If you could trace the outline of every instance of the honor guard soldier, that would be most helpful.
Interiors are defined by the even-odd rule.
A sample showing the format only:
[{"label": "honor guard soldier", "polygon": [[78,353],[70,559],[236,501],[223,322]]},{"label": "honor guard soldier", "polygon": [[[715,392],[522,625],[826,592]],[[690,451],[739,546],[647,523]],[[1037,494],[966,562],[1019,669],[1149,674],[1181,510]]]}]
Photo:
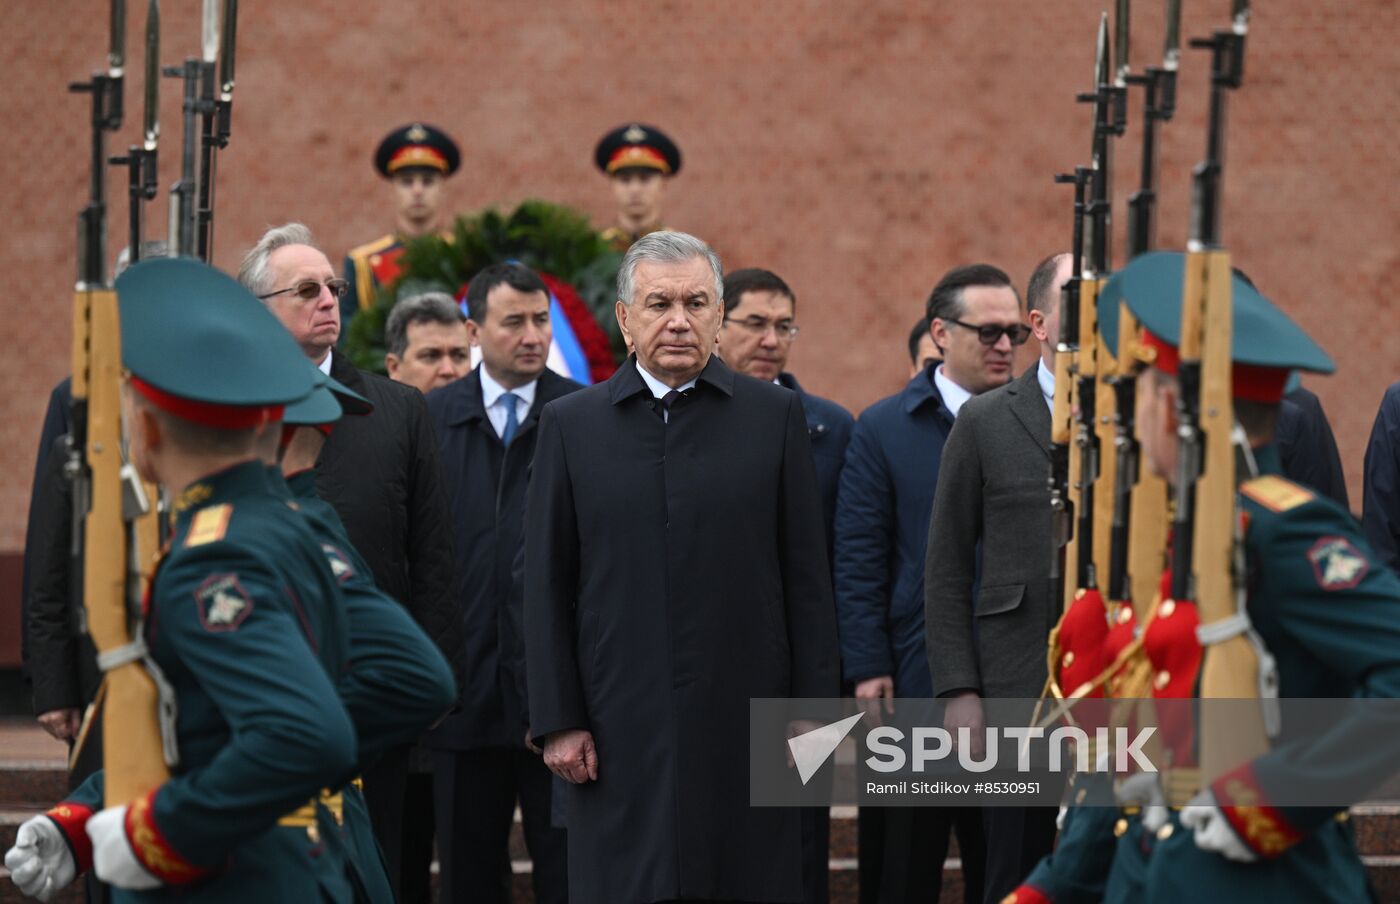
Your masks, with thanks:
[{"label": "honor guard soldier", "polygon": [[[315,465],[327,436],[343,415],[366,415],[373,409],[369,401],[332,378],[324,377],[325,383],[309,397],[286,407],[281,430],[270,433],[261,445],[271,487],[303,520],[317,539],[342,593],[348,631],[350,668],[337,686],[355,728],[362,767],[395,745],[411,742],[452,707],[456,696],[456,684],[446,659],[403,607],[376,587],[369,569],[350,542],[335,509],[317,495]],[[341,830],[348,852],[357,901],[392,904],[394,896],[358,780],[342,788],[343,814]]]},{"label": "honor guard soldier", "polygon": [[[1287,720],[1264,753],[1237,764],[1192,793],[1185,808],[1169,808],[1158,776],[1142,775],[1127,803],[1148,805],[1115,820],[1094,809],[1083,810],[1079,829],[1013,895],[1017,902],[1230,900],[1248,901],[1349,902],[1370,900],[1367,877],[1343,806],[1358,788],[1374,787],[1389,777],[1400,752],[1395,736],[1349,712],[1323,731],[1290,735]],[[1233,619],[1268,655],[1259,655],[1259,687],[1276,687],[1279,698],[1392,698],[1400,695],[1400,578],[1378,563],[1351,514],[1330,499],[1279,476],[1280,462],[1272,434],[1290,371],[1332,372],[1334,366],[1326,354],[1276,307],[1236,275],[1232,282],[1231,388],[1236,422],[1249,440],[1237,448],[1237,517],[1243,549],[1247,619]],[[1156,252],[1139,256],[1111,279],[1097,301],[1103,334],[1114,337],[1120,301],[1140,322],[1143,329],[1136,420],[1146,464],[1165,478],[1174,475],[1178,462],[1179,345],[1185,261],[1180,253]],[[1201,692],[1203,658],[1227,633],[1204,621],[1195,601],[1173,598],[1165,591],[1144,626],[1140,675],[1149,688],[1125,689],[1122,696],[1193,697]],[[1086,867],[1103,864],[1105,845],[1113,845],[1112,864],[1105,886],[1081,885]],[[1290,806],[1301,787],[1336,801],[1332,807]]]},{"label": "honor guard soldier", "polygon": [[380,143],[374,157],[374,166],[380,175],[391,182],[396,203],[395,232],[350,250],[342,270],[350,286],[341,299],[342,336],[348,335],[348,323],[356,312],[373,307],[379,289],[394,282],[400,274],[405,241],[441,231],[444,225],[442,205],[442,182],[460,167],[460,153],[457,144],[442,130],[424,123],[412,123],[390,132]]},{"label": "honor guard soldier", "polygon": [[595,162],[600,171],[609,177],[617,207],[616,223],[602,232],[603,238],[619,251],[625,251],[641,236],[664,229],[662,208],[667,182],[680,171],[682,160],[680,150],[667,135],[653,126],[631,123],[617,128],[604,135],[595,149]]},{"label": "honor guard soldier", "polygon": [[[109,776],[100,772],[65,802],[22,826],[5,862],[23,892],[47,898],[86,868],[114,887],[114,900],[162,899],[175,890],[196,894],[202,901],[352,900],[344,846],[336,843],[342,788],[358,766],[356,731],[334,683],[349,665],[344,606],[320,544],[271,489],[257,449],[258,435],[281,420],[284,405],[307,396],[316,384],[311,368],[275,317],[234,280],[196,260],[181,258],[138,263],[117,280],[131,461],[141,476],[164,487],[173,499],[171,538],[150,582],[137,642],[105,655],[108,669],[142,661],[161,690],[164,746],[171,777],[133,799],[102,802]],[[121,702],[108,698],[102,708],[108,732],[120,730]]]}]

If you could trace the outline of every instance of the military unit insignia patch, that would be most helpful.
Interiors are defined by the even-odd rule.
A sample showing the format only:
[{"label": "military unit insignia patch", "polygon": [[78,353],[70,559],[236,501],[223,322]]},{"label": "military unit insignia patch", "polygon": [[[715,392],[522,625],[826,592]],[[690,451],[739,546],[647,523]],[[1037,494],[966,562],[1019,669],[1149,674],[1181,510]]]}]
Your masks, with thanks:
[{"label": "military unit insignia patch", "polygon": [[339,584],[343,584],[353,576],[355,572],[346,555],[338,548],[329,544],[322,544],[322,548],[325,554],[333,575]]},{"label": "military unit insignia patch", "polygon": [[242,587],[234,573],[211,575],[195,592],[200,620],[205,629],[211,632],[227,632],[236,630],[253,610],[253,600]]},{"label": "military unit insignia patch", "polygon": [[1369,564],[1360,551],[1347,538],[1333,536],[1321,538],[1308,552],[1308,558],[1312,566],[1318,585],[1326,591],[1344,590],[1356,587],[1369,571]]}]

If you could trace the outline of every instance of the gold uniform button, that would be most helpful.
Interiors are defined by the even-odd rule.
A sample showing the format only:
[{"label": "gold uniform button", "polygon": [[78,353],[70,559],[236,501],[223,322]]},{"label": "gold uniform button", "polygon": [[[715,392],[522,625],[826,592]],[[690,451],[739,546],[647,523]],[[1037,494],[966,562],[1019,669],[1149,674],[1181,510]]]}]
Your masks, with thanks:
[{"label": "gold uniform button", "polygon": [[1157,839],[1160,841],[1166,841],[1174,834],[1174,825],[1169,822],[1160,827],[1157,833]]},{"label": "gold uniform button", "polygon": [[1175,600],[1167,599],[1161,605],[1159,611],[1159,616],[1163,618],[1169,617],[1174,613],[1176,606]]},{"label": "gold uniform button", "polygon": [[1085,588],[1081,588],[1076,591],[1075,596],[1075,600],[1081,599],[1085,596],[1087,592]]},{"label": "gold uniform button", "polygon": [[1019,897],[1018,893],[1012,892],[1002,899],[1001,904],[1017,904]]},{"label": "gold uniform button", "polygon": [[1134,615],[1132,608],[1128,606],[1123,606],[1120,610],[1118,620],[1121,623],[1125,623],[1129,622],[1133,619]]},{"label": "gold uniform button", "polygon": [[1073,651],[1066,651],[1063,655],[1061,660],[1063,668],[1069,668],[1074,661],[1075,657]]},{"label": "gold uniform button", "polygon": [[1120,837],[1125,834],[1128,828],[1128,821],[1124,818],[1120,818],[1115,823],[1113,831],[1116,838]]},{"label": "gold uniform button", "polygon": [[1080,789],[1077,793],[1075,798],[1076,804],[1082,804],[1087,796],[1087,789]]},{"label": "gold uniform button", "polygon": [[1154,686],[1157,690],[1161,690],[1165,688],[1171,679],[1170,673],[1166,670],[1161,670],[1156,675],[1154,681]]}]

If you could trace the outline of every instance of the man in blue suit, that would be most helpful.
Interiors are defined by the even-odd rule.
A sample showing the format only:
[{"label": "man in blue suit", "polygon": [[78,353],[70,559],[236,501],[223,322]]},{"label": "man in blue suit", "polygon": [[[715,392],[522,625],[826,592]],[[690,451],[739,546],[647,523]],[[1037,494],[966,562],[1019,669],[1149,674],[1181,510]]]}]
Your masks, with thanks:
[{"label": "man in blue suit", "polygon": [[536,751],[527,749],[520,579],[515,567],[522,543],[527,479],[535,447],[537,421],[545,404],[582,387],[545,367],[552,329],[548,288],[537,274],[517,262],[488,266],[473,279],[467,295],[469,336],[482,353],[482,364],[465,376],[428,394],[427,404],[442,449],[443,473],[454,524],[455,554],[468,666],[460,708],[427,737],[433,758],[436,819],[443,902],[509,902],[511,894],[509,840],[513,812],[519,799],[526,844],[533,863],[534,900],[543,904],[563,904],[567,898],[564,830],[551,827],[551,778]]},{"label": "man in blue suit", "polygon": [[[927,304],[931,336],[943,360],[920,371],[902,391],[871,406],[859,417],[841,478],[836,525],[835,589],[844,678],[855,685],[857,699],[875,701],[899,697],[933,697],[924,630],[924,562],[942,451],[963,401],[1005,384],[1012,375],[1015,347],[1025,342],[1032,331],[1022,324],[1020,301],[1005,272],[989,265],[972,265],[953,269],[936,285]],[[937,900],[950,829],[956,828],[965,875],[965,900],[981,901],[983,848],[979,816],[974,809],[910,808],[886,812],[881,862],[864,864],[863,901]]]}]

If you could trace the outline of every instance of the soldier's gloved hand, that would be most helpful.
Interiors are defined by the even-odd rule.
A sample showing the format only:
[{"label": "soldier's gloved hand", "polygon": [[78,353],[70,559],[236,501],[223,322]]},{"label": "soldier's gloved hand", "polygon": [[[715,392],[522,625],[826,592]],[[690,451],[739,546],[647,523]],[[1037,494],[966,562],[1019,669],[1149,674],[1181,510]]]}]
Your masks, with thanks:
[{"label": "soldier's gloved hand", "polygon": [[1183,826],[1193,831],[1195,843],[1202,850],[1215,852],[1236,862],[1247,863],[1255,862],[1259,858],[1240,838],[1229,823],[1211,791],[1207,789],[1194,797],[1182,810],[1180,818]]},{"label": "soldier's gloved hand", "polygon": [[87,821],[87,831],[93,847],[93,870],[100,880],[116,887],[131,890],[148,890],[158,888],[162,883],[144,867],[136,857],[126,833],[127,805],[103,809]]},{"label": "soldier's gloved hand", "polygon": [[1140,807],[1142,824],[1149,833],[1156,833],[1168,820],[1168,812],[1164,795],[1157,775],[1150,773],[1136,773],[1119,784],[1116,792],[1120,805]]},{"label": "soldier's gloved hand", "polygon": [[26,821],[18,828],[15,844],[5,855],[4,862],[14,883],[24,895],[46,902],[75,878],[76,867],[72,853],[59,828],[47,816],[37,816]]}]

